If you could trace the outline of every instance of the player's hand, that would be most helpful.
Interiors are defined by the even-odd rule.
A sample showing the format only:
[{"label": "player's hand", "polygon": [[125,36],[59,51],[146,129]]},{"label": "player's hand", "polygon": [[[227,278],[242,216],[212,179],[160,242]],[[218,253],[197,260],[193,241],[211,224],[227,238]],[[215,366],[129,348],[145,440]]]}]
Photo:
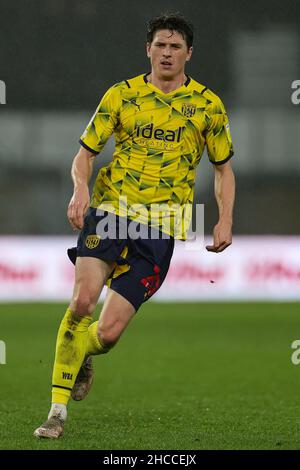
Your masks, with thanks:
[{"label": "player's hand", "polygon": [[207,251],[212,252],[219,253],[223,251],[229,246],[231,245],[232,241],[232,223],[228,221],[219,221],[217,225],[215,226],[213,234],[214,238],[214,244],[212,245],[206,246]]},{"label": "player's hand", "polygon": [[90,198],[89,189],[87,185],[83,185],[74,189],[74,192],[69,204],[67,213],[68,219],[74,231],[75,230],[81,230],[83,226],[84,222],[84,217],[90,205]]}]

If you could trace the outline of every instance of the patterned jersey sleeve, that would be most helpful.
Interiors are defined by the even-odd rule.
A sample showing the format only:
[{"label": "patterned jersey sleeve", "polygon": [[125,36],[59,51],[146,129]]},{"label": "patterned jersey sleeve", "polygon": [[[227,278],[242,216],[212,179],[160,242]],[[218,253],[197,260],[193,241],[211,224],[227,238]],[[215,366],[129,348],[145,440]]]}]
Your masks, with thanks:
[{"label": "patterned jersey sleeve", "polygon": [[229,121],[225,108],[221,100],[214,94],[214,98],[207,109],[209,116],[209,124],[206,133],[206,142],[209,159],[213,164],[222,164],[229,160],[234,155],[230,130]]},{"label": "patterned jersey sleeve", "polygon": [[95,112],[87,126],[79,141],[82,146],[96,154],[98,154],[103,148],[105,144],[114,131],[118,124],[120,104],[120,95],[117,84],[107,91],[101,100]]}]

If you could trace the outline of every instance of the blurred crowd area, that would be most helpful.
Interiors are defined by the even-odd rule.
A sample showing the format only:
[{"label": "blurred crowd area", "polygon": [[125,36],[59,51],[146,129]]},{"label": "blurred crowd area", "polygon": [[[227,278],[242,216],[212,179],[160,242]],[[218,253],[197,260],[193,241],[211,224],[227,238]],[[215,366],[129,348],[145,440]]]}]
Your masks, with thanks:
[{"label": "blurred crowd area", "polygon": [[[78,148],[78,140],[104,92],[114,83],[150,70],[145,52],[146,21],[165,10],[179,10],[192,20],[195,26],[195,40],[193,57],[186,72],[222,97],[230,118],[235,154],[232,161],[237,177],[237,199],[235,213],[235,234],[300,234],[299,204],[300,200],[300,106],[292,103],[292,82],[300,78],[300,2],[295,0],[277,1],[213,0],[207,3],[195,1],[154,1],[142,5],[136,0],[125,3],[121,1],[80,0],[17,0],[12,3],[0,0],[0,15],[1,19],[0,78],[6,85],[6,105],[0,105],[0,188],[1,194],[0,217],[1,234],[65,234],[72,233],[66,218],[66,209],[72,193],[70,170],[72,160]],[[205,154],[198,169],[195,202],[205,203],[205,229],[209,234],[218,217],[213,192],[213,169]],[[113,150],[113,140],[109,140],[102,154],[96,158],[95,171],[110,161]]]}]

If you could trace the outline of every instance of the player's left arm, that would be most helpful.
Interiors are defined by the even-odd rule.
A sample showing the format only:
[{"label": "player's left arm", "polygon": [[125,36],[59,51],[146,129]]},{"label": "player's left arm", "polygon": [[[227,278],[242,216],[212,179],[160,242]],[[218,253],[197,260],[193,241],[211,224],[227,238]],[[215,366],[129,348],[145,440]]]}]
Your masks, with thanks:
[{"label": "player's left arm", "polygon": [[218,222],[214,228],[213,235],[214,240],[212,246],[206,246],[207,251],[218,253],[224,251],[227,247],[231,245],[232,241],[233,210],[235,197],[235,179],[230,160],[222,164],[214,165],[215,171],[215,195],[219,212],[219,218]]}]

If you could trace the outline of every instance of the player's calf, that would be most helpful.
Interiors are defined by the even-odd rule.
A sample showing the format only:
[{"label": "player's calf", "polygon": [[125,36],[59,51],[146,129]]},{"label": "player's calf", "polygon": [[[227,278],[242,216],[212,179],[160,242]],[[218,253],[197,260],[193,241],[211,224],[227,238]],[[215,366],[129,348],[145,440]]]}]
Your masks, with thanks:
[{"label": "player's calf", "polygon": [[123,330],[122,325],[119,326],[116,321],[113,325],[107,325],[101,322],[101,319],[99,322],[98,330],[97,334],[98,334],[99,341],[107,352],[115,346],[119,339],[122,334]]},{"label": "player's calf", "polygon": [[88,335],[87,342],[85,359],[82,364],[78,374],[74,385],[72,389],[71,396],[75,401],[81,401],[86,397],[90,390],[92,386],[94,375],[92,360],[92,355],[98,355],[107,353],[110,349],[109,345],[104,345],[100,339],[98,333],[98,320],[97,322],[92,323],[88,329]]},{"label": "player's calf", "polygon": [[88,356],[83,363],[80,369],[71,393],[71,397],[76,401],[80,401],[84,399],[87,395],[92,387],[94,376],[93,365],[92,360],[92,356]]}]

